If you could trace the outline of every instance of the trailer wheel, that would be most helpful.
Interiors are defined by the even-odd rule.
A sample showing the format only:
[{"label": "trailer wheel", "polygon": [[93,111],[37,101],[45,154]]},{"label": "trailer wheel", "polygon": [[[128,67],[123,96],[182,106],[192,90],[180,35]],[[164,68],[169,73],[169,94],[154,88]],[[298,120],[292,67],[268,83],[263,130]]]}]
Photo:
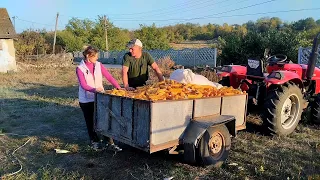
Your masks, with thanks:
[{"label": "trailer wheel", "polygon": [[208,129],[206,131],[200,140],[197,150],[197,158],[200,164],[205,165],[212,165],[215,167],[220,167],[227,158],[231,147],[231,140],[229,132],[226,126],[224,125],[218,125],[220,126],[215,126]]},{"label": "trailer wheel", "polygon": [[284,86],[278,87],[273,89],[269,91],[266,99],[265,100],[264,106],[263,123],[266,128],[267,134],[287,135],[293,132],[298,124],[301,118],[302,111],[303,97],[300,89],[297,85],[293,84],[287,84]]},{"label": "trailer wheel", "polygon": [[313,123],[318,124],[320,124],[320,95],[317,95],[317,96],[312,104],[311,109],[311,113],[312,117],[311,115],[312,118],[311,118],[313,122]]}]

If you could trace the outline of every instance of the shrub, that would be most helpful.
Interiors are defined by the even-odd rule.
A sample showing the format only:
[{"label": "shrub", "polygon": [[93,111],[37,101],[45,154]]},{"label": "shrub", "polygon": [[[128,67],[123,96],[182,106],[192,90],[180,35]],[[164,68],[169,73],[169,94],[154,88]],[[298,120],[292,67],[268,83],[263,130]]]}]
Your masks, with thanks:
[{"label": "shrub", "polygon": [[175,63],[170,57],[171,56],[166,56],[157,60],[157,63],[164,76],[167,77],[171,75],[169,74],[173,71],[171,69],[174,67]]},{"label": "shrub", "polygon": [[199,73],[199,74],[205,77],[209,80],[213,82],[219,82],[217,81],[222,80],[217,76],[216,72],[209,70],[204,70]]}]

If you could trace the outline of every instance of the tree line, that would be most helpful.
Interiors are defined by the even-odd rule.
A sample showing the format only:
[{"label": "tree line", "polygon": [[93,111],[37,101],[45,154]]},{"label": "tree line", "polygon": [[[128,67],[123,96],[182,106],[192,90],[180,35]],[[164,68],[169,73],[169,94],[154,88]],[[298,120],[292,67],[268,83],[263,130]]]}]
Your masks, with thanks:
[{"label": "tree line", "polygon": [[[192,23],[178,24],[170,26],[158,27],[154,24],[149,26],[141,25],[139,29],[131,31],[117,27],[111,22],[107,20],[108,42],[109,50],[124,50],[127,42],[133,37],[141,39],[144,44],[145,49],[170,49],[170,43],[180,43],[186,41],[190,41],[209,40],[213,42],[212,47],[217,47],[220,51],[219,58],[223,64],[234,63],[243,63],[247,57],[262,57],[265,48],[269,48],[273,54],[281,53],[285,54],[295,62],[297,58],[297,51],[300,46],[304,47],[311,46],[312,40],[316,33],[320,31],[320,20],[315,20],[311,18],[302,19],[294,22],[285,22],[277,17],[265,17],[254,21],[250,21],[240,25],[235,23],[231,25],[226,23],[222,25],[212,24],[201,25]],[[103,17],[99,16],[96,20],[82,19],[74,18],[70,19],[64,30],[57,31],[56,47],[56,51],[62,51],[66,52],[81,51],[84,45],[92,45],[104,51],[106,46],[105,37],[105,23]],[[49,32],[45,30],[35,30],[29,29],[20,33],[15,43],[17,55],[48,54],[52,53],[52,48],[54,36],[54,32]]]}]

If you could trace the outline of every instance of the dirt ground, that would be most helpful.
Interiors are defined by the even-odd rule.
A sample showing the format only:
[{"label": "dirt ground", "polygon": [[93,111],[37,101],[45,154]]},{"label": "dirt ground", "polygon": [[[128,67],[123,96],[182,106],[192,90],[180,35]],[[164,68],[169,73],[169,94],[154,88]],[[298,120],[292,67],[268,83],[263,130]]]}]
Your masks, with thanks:
[{"label": "dirt ground", "polygon": [[[173,180],[184,179],[320,179],[320,127],[309,123],[308,116],[304,116],[296,131],[287,137],[273,137],[261,135],[261,120],[259,115],[250,114],[247,118],[247,129],[239,132],[237,137],[232,139],[231,151],[227,160],[221,168],[193,166],[184,163],[179,155],[170,155],[163,151],[152,154],[148,154],[144,152],[128,146],[123,146],[123,152],[115,153],[107,151],[96,152],[87,147],[88,137],[84,120],[77,99],[78,86],[75,74],[75,65],[45,65],[18,63],[19,73],[0,74],[0,176],[5,176],[20,169],[19,160],[23,168],[17,175],[3,177],[3,179],[161,179],[173,177]],[[111,73],[120,81],[120,75],[119,69],[110,69]],[[67,154],[55,154],[55,148],[70,150]],[[28,142],[12,155],[15,149],[23,145],[27,140]],[[8,134],[14,133],[19,135]]]}]

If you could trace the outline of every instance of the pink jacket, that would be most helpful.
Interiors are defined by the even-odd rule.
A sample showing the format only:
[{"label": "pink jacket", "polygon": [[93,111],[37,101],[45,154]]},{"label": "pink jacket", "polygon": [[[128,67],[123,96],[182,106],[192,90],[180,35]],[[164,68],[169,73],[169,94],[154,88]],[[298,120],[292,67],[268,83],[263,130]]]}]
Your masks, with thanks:
[{"label": "pink jacket", "polygon": [[81,61],[79,66],[77,67],[76,71],[79,83],[79,102],[83,103],[92,102],[94,101],[94,93],[96,92],[96,88],[100,88],[99,87],[103,88],[102,80],[102,76],[103,76],[116,88],[120,88],[119,84],[117,82],[107,70],[99,61],[94,64],[88,61]]}]

